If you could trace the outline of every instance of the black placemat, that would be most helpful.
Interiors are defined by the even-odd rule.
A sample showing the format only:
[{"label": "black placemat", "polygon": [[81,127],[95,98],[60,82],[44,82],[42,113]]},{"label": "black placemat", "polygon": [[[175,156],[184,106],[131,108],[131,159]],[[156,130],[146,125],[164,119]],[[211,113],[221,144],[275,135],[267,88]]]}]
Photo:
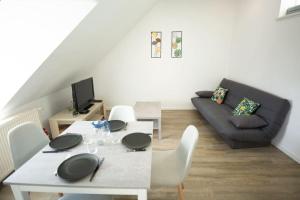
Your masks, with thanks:
[{"label": "black placemat", "polygon": [[126,146],[128,148],[135,150],[140,150],[144,149],[150,145],[151,143],[151,138],[148,134],[137,132],[124,136],[122,139],[122,144]]},{"label": "black placemat", "polygon": [[76,181],[81,179],[89,175],[94,171],[98,164],[99,160],[97,156],[93,154],[83,153],[85,154],[79,154],[71,157],[62,162],[58,168],[57,171],[58,176],[68,181]]},{"label": "black placemat", "polygon": [[62,150],[69,149],[76,146],[81,143],[82,139],[82,135],[77,134],[73,134],[69,133],[71,134],[67,134],[57,137],[49,143],[49,146],[54,149],[57,150]]},{"label": "black placemat", "polygon": [[108,121],[111,133],[112,132],[113,132],[121,130],[125,128],[126,124],[124,121],[118,120],[112,120]]}]

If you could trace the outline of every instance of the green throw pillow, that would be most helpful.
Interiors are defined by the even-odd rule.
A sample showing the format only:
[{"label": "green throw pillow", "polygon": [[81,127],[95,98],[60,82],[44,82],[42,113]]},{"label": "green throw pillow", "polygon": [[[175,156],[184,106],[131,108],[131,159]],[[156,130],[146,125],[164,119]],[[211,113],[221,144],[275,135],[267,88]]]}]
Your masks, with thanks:
[{"label": "green throw pillow", "polygon": [[234,116],[246,115],[250,115],[254,113],[258,108],[260,105],[260,104],[253,101],[247,98],[244,98],[234,110],[233,113]]},{"label": "green throw pillow", "polygon": [[219,104],[222,104],[226,95],[226,94],[228,91],[229,90],[221,87],[218,87],[214,92],[212,98],[211,96],[211,100]]}]

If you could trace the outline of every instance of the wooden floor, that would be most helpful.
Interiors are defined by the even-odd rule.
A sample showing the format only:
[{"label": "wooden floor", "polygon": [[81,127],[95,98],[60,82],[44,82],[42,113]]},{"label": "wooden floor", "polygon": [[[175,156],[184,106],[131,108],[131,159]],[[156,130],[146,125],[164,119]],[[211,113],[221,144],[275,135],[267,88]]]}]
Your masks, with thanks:
[{"label": "wooden floor", "polygon": [[[196,151],[193,158],[192,168],[188,177],[185,181],[185,194],[186,200],[270,200],[300,200],[300,165],[295,162],[274,147],[234,150],[229,148],[223,141],[196,111],[163,111],[162,116],[162,127],[163,139],[159,144],[155,136],[154,143],[154,149],[171,149],[175,148],[180,138],[183,131],[187,125],[192,124],[198,128],[200,134],[199,141]],[[148,194],[150,200],[173,200],[177,199],[176,188],[153,188]],[[33,200],[53,200],[58,198],[55,194],[39,194],[36,193],[32,194]],[[13,198],[10,190],[7,186],[0,188],[0,200],[12,200]],[[126,197],[121,199],[135,199]]]}]

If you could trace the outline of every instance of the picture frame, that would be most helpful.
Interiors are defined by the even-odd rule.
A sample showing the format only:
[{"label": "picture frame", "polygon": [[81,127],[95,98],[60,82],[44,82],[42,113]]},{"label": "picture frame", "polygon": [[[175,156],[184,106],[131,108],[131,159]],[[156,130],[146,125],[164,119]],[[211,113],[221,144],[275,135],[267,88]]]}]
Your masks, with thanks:
[{"label": "picture frame", "polygon": [[182,31],[172,31],[171,34],[171,57],[174,58],[182,58]]},{"label": "picture frame", "polygon": [[151,58],[161,58],[161,50],[162,44],[161,46],[162,40],[162,32],[160,31],[152,31],[151,34]]}]

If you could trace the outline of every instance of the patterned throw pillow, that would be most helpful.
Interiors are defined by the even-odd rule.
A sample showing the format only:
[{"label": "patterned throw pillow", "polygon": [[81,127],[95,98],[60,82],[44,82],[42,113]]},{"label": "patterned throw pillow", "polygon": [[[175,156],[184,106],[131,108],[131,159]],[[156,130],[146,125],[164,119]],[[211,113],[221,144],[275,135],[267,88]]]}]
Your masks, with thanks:
[{"label": "patterned throw pillow", "polygon": [[260,104],[253,101],[247,98],[244,98],[234,110],[233,113],[234,116],[246,115],[250,115],[256,111],[260,105]]},{"label": "patterned throw pillow", "polygon": [[222,104],[226,95],[226,94],[228,91],[229,90],[221,87],[218,87],[214,92],[212,98],[211,96],[211,100],[219,104]]}]

